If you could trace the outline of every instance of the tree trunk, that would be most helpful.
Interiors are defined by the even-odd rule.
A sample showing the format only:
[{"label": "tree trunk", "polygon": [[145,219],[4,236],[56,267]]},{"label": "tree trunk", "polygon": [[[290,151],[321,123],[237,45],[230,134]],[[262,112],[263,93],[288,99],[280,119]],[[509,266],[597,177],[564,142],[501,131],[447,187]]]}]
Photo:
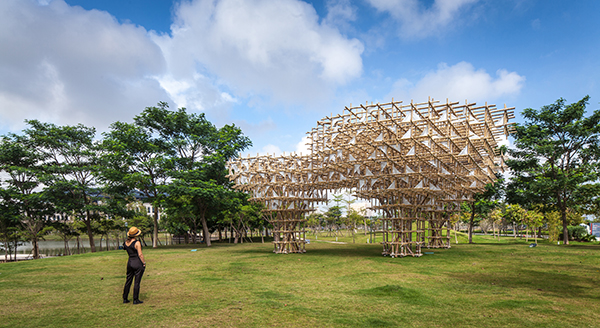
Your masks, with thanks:
[{"label": "tree trunk", "polygon": [[154,208],[153,219],[154,230],[153,231],[153,243],[152,247],[155,248],[159,247],[158,246],[157,239],[158,241],[158,223],[159,211],[159,207],[154,204],[153,203]]},{"label": "tree trunk", "polygon": [[39,259],[39,253],[38,240],[37,236],[35,236],[32,238],[33,250],[33,258],[35,259]]},{"label": "tree trunk", "polygon": [[206,208],[202,211],[201,218],[202,226],[205,238],[205,242],[207,246],[208,247],[212,246],[211,245],[210,235],[206,218],[205,217]]},{"label": "tree trunk", "polygon": [[68,249],[69,251],[68,244],[68,240],[66,239],[64,239],[65,255],[70,255]]},{"label": "tree trunk", "polygon": [[91,224],[89,210],[86,210],[86,218],[84,221],[84,222],[86,225],[88,235],[90,246],[91,251],[92,253],[96,252]]},{"label": "tree trunk", "polygon": [[471,244],[473,243],[472,239],[473,229],[474,220],[475,212],[475,206],[474,202],[472,202],[471,207],[471,215],[469,223],[468,234],[468,240],[469,244]]},{"label": "tree trunk", "polygon": [[244,241],[244,233],[243,229],[244,227],[241,223],[238,225],[238,229],[237,229],[239,236],[240,243],[243,243]]}]

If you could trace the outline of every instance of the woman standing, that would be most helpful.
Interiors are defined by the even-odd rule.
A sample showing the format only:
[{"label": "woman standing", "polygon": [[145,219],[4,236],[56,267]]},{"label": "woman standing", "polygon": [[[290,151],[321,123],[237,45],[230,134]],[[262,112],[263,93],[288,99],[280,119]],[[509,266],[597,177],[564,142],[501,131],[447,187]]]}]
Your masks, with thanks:
[{"label": "woman standing", "polygon": [[129,303],[128,296],[132,282],[135,275],[135,281],[133,295],[133,304],[139,304],[144,303],[139,298],[139,292],[141,279],[145,269],[146,263],[142,251],[141,246],[136,237],[140,235],[141,231],[136,227],[131,227],[128,232],[128,238],[123,245],[124,248],[127,252],[129,257],[127,265],[127,274],[126,281],[123,293],[123,303]]}]

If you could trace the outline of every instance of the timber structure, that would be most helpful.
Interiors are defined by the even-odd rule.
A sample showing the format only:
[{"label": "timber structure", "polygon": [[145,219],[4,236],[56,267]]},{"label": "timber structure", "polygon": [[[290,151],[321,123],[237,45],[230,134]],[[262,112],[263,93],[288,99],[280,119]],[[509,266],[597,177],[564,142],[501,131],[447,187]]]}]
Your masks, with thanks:
[{"label": "timber structure", "polygon": [[496,181],[496,173],[506,168],[498,144],[512,132],[514,109],[485,104],[478,107],[475,103],[441,102],[429,98],[428,102],[404,104],[400,101],[346,107],[343,113],[320,119],[315,127],[308,133],[310,154],[273,157],[261,156],[236,159],[228,163],[230,179],[235,182],[235,188],[249,192],[252,200],[266,204],[264,213],[274,226],[275,239],[274,244],[276,253],[305,252],[303,223],[305,214],[313,210],[316,204],[327,201],[327,191],[351,190],[356,197],[370,201],[371,209],[383,213],[383,255],[393,257],[422,256],[422,248],[450,248],[449,218],[452,213],[460,210],[460,202],[473,202],[473,195],[484,190],[485,185]]}]

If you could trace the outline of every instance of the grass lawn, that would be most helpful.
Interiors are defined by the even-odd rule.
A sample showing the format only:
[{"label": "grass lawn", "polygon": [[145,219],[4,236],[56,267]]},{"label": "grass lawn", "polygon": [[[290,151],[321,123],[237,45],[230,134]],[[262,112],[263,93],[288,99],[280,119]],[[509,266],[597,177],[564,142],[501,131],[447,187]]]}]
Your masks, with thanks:
[{"label": "grass lawn", "polygon": [[307,245],[307,254],[275,255],[270,243],[216,244],[209,248],[198,245],[176,246],[144,250],[148,265],[141,287],[142,305],[122,304],[121,296],[125,275],[126,254],[123,250],[0,264],[0,327],[346,327],[597,327],[600,323],[600,276],[599,245],[595,244],[563,246],[544,244],[531,248],[522,240],[507,237],[498,242],[487,236],[476,236],[474,245],[461,243],[445,250],[423,250],[434,254],[416,258],[390,258],[381,256],[381,244],[364,244],[365,236],[358,236],[356,245],[351,243],[351,237],[338,238],[348,244],[331,243],[333,239],[320,236]]}]

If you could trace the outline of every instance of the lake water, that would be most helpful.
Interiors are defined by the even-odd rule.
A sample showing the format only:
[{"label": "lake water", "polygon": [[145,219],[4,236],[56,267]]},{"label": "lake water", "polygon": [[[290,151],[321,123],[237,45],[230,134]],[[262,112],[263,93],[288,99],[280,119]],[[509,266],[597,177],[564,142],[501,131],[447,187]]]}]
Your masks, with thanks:
[{"label": "lake water", "polygon": [[[40,254],[51,256],[61,255],[65,253],[64,241],[46,241],[42,240],[38,242],[39,244]],[[31,242],[21,242],[17,248],[17,254],[31,254],[33,246]],[[85,236],[80,238],[80,253],[85,253],[90,252],[89,239]],[[102,248],[100,248],[100,238],[95,238],[94,241],[97,251],[106,251],[106,240],[102,239]],[[73,239],[68,242],[71,254],[77,254],[77,239]],[[118,246],[115,239],[109,239],[109,250],[113,250],[122,244],[124,240],[120,238]],[[5,253],[2,247],[2,243],[0,243],[0,259],[2,261]],[[150,239],[146,239],[146,245],[142,244],[145,247],[152,247],[152,243]],[[162,236],[159,240],[159,244],[163,245],[165,241]]]},{"label": "lake water", "polygon": [[[40,254],[57,255],[64,253],[64,241],[39,241]],[[33,246],[31,242],[23,242],[17,248],[17,254],[31,254]],[[86,238],[80,238],[80,252],[85,253],[90,252],[89,240]],[[77,252],[77,240],[72,240],[68,242],[71,253],[76,254]],[[110,240],[109,246],[111,251],[112,250],[117,247],[115,240]],[[100,239],[94,239],[96,250],[100,251]],[[106,250],[106,240],[102,240],[102,251]],[[4,251],[0,251],[0,257],[4,257]],[[123,241],[121,240],[119,245],[121,245]]]}]

